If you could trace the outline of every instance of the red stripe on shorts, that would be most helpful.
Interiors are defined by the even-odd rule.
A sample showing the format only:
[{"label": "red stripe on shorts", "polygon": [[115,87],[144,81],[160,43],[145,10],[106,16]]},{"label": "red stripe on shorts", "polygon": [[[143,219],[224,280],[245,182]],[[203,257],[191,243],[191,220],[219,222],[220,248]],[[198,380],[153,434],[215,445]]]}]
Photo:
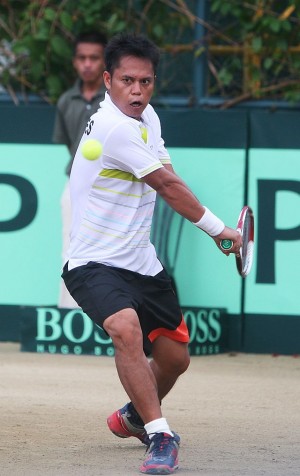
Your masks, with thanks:
[{"label": "red stripe on shorts", "polygon": [[186,343],[189,342],[189,332],[186,324],[182,315],[182,319],[180,324],[175,330],[171,330],[164,328],[158,328],[154,330],[149,333],[148,337],[151,343],[158,337],[160,336],[164,336],[176,341],[182,342]]}]

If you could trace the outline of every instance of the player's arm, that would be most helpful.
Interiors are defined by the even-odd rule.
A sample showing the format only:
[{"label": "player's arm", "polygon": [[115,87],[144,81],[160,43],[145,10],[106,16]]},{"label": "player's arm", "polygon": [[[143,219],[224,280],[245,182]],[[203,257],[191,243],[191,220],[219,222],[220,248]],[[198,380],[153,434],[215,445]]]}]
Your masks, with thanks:
[{"label": "player's arm", "polygon": [[205,209],[180,177],[175,174],[173,170],[169,169],[173,166],[168,164],[147,175],[143,179],[147,184],[157,191],[157,192],[174,210],[189,220],[193,222],[199,221],[205,212]]},{"label": "player's arm", "polygon": [[[171,165],[165,165],[165,166],[145,176],[143,180],[150,186],[178,213],[209,234],[214,240],[219,248],[222,239],[229,239],[233,241],[233,248],[229,251],[237,253],[241,245],[241,238],[239,233],[235,230],[225,226],[222,221],[213,215],[207,208],[203,206],[181,178],[175,174]],[[221,250],[226,254],[229,252]]]}]

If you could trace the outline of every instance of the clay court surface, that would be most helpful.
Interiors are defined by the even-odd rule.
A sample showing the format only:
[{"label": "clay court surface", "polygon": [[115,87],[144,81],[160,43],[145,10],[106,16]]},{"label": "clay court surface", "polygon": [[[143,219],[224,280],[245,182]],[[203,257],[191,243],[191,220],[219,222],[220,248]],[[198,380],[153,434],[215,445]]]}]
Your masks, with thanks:
[{"label": "clay court surface", "polygon": [[[137,440],[116,438],[106,427],[106,416],[125,403],[127,399],[116,374],[113,357],[105,357],[20,353],[18,344],[0,343],[0,476],[51,476],[99,476],[103,475],[124,476],[139,475],[138,468],[144,457],[144,447]],[[180,476],[200,475],[207,476],[248,476],[266,475],[271,476],[300,475],[300,357],[238,354],[234,355],[222,354],[208,357],[192,357],[191,366],[164,402],[164,413],[173,428],[181,434],[180,467],[176,474]]]}]

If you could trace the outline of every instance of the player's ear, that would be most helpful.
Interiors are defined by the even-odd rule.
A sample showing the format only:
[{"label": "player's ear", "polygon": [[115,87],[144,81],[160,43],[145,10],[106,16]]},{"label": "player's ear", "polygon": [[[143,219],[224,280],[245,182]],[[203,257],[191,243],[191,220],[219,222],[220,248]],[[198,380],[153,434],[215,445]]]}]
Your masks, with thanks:
[{"label": "player's ear", "polygon": [[107,90],[110,90],[111,86],[111,75],[108,71],[104,71],[103,76],[104,83]]}]

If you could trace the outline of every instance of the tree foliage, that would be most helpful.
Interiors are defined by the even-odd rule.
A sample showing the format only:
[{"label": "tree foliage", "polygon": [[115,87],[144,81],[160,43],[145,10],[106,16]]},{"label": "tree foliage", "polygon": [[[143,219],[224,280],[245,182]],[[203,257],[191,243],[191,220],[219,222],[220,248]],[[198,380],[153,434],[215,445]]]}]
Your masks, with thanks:
[{"label": "tree foliage", "polygon": [[[235,0],[129,0],[125,1],[95,0],[0,0],[0,83],[17,102],[17,92],[39,94],[46,102],[55,102],[61,93],[72,84],[74,77],[71,61],[73,40],[80,31],[91,29],[98,29],[107,33],[109,37],[121,31],[133,31],[146,34],[160,46],[163,53],[159,76],[157,95],[181,95],[189,98],[191,105],[195,96],[193,74],[195,64],[200,60],[206,67],[206,96],[221,98],[222,103],[229,106],[245,99],[285,99],[296,101],[300,99],[299,77],[300,67],[300,0],[281,1],[277,0],[254,0],[250,2]],[[197,16],[200,2],[206,2],[207,14],[205,19]],[[198,39],[196,25],[203,25],[204,34]]]},{"label": "tree foliage", "polygon": [[[246,2],[234,0],[211,0],[211,18],[219,32],[208,40],[211,47],[208,57],[208,65],[212,76],[210,85],[211,93],[219,91],[223,97],[231,97],[230,105],[242,100],[251,98],[258,99],[274,98],[290,100],[294,102],[299,101],[300,97],[300,0],[287,1],[273,0],[257,0],[250,2]],[[217,53],[222,51],[222,47],[234,53],[225,55]]]}]

